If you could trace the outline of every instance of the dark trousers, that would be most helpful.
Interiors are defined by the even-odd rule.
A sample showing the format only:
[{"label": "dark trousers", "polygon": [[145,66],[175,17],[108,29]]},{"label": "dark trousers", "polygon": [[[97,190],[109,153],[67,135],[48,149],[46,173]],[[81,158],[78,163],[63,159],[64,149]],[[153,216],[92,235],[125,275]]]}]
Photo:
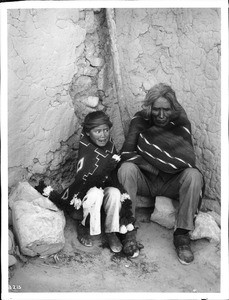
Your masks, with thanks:
[{"label": "dark trousers", "polygon": [[202,190],[203,182],[202,174],[196,169],[192,168],[188,168],[178,174],[170,175],[166,180],[157,175],[152,181],[142,173],[142,172],[135,163],[125,162],[121,166],[118,171],[118,177],[120,182],[124,187],[130,196],[132,201],[133,213],[135,216],[135,211],[137,199],[137,195],[156,197],[157,196],[163,196],[179,200],[178,212],[175,227],[190,230],[194,230],[194,217],[198,209],[199,201]]}]

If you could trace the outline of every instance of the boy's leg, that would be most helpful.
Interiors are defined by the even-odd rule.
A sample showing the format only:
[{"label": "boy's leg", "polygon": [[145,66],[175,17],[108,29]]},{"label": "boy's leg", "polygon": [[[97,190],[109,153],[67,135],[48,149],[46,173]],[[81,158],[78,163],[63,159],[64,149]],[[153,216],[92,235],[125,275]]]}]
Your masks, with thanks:
[{"label": "boy's leg", "polygon": [[116,234],[119,230],[119,214],[121,207],[121,195],[120,191],[116,188],[112,187],[108,187],[104,189],[104,196],[103,205],[105,213],[105,231],[108,242],[111,250],[115,253],[119,253],[122,249],[122,244]]},{"label": "boy's leg", "polygon": [[112,187],[108,187],[104,189],[104,196],[103,205],[106,216],[105,223],[105,233],[115,232],[119,232],[119,214],[121,207],[121,203],[120,198],[121,200],[121,195],[120,191],[116,188]]}]

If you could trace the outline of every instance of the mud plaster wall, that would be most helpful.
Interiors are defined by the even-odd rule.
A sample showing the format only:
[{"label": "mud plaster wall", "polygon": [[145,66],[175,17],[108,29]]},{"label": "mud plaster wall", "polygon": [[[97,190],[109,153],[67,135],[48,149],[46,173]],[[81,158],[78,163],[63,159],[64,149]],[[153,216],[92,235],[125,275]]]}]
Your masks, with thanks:
[{"label": "mud plaster wall", "polygon": [[109,71],[111,64],[107,49],[108,43],[105,14],[105,10],[99,9],[25,9],[25,10],[8,10],[8,42],[9,70],[8,105],[9,113],[8,118],[9,122],[9,187],[13,186],[20,180],[36,181],[40,178],[49,179],[48,183],[55,184],[60,188],[69,183],[74,176],[81,125],[85,115],[89,112],[98,109],[104,109],[111,116],[115,129],[114,136],[120,136],[121,128],[116,105],[112,102],[114,97],[112,78],[108,73],[113,74]]},{"label": "mud plaster wall", "polygon": [[220,10],[204,8],[190,9],[154,9],[116,9],[116,20],[119,52],[127,105],[131,116],[140,108],[146,90],[156,83],[163,82],[172,86],[176,93],[178,100],[185,109],[192,124],[193,140],[197,156],[198,167],[203,171],[206,182],[206,195],[213,199],[220,199],[220,126],[221,107],[220,88]]},{"label": "mud plaster wall", "polygon": [[[9,90],[8,94],[9,162],[9,188],[21,180],[27,180],[34,184],[39,178],[43,178],[60,189],[65,187],[73,178],[77,159],[78,142],[81,129],[80,125],[85,115],[92,110],[102,109],[110,115],[113,124],[112,135],[119,150],[124,140],[114,83],[113,72],[106,18],[104,9],[25,9],[25,10],[8,10],[8,36]],[[165,82],[172,85],[176,92],[178,99],[185,108],[192,122],[195,146],[197,153],[199,168],[203,170],[206,178],[208,197],[219,200],[220,196],[220,44],[220,20],[219,11],[212,9],[116,9],[116,22],[118,38],[118,45],[123,83],[123,91],[129,112],[131,116],[139,109],[147,89],[157,82]]]}]

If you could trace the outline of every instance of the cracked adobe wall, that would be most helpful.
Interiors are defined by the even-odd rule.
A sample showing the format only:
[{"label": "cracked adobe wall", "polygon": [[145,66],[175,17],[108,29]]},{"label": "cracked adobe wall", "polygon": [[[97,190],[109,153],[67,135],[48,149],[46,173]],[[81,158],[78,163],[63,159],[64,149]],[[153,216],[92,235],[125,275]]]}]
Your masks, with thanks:
[{"label": "cracked adobe wall", "polygon": [[27,180],[34,184],[39,178],[48,179],[48,184],[57,184],[56,188],[61,189],[73,179],[77,157],[78,143],[81,130],[80,124],[88,112],[102,108],[110,114],[115,126],[114,135],[118,137],[121,130],[119,114],[112,102],[114,98],[112,73],[107,74],[110,68],[105,12],[103,9],[18,9],[8,11],[8,22],[9,84],[8,94],[9,110],[9,187],[14,186],[18,181]]},{"label": "cracked adobe wall", "polygon": [[[49,179],[51,184],[56,183],[63,187],[73,178],[76,163],[79,137],[83,118],[89,111],[103,109],[109,114],[114,124],[112,134],[119,150],[122,144],[123,138],[117,99],[114,86],[112,62],[104,9],[24,9],[24,10],[8,10],[9,71],[9,187],[21,180],[29,180],[32,184],[40,178]],[[185,108],[192,123],[198,165],[205,175],[207,186],[207,197],[220,200],[220,24],[220,12],[215,9],[116,9],[116,21],[124,92],[129,112],[132,116],[140,107],[146,91],[155,83],[162,81],[172,85],[180,102]]]},{"label": "cracked adobe wall", "polygon": [[146,90],[156,83],[163,82],[172,86],[176,93],[178,101],[183,105],[191,121],[198,166],[203,172],[206,180],[206,197],[220,201],[220,113],[220,44],[220,10],[207,8],[187,9],[158,9],[116,9],[116,17],[117,31],[124,90],[129,112],[132,116],[141,106]]}]

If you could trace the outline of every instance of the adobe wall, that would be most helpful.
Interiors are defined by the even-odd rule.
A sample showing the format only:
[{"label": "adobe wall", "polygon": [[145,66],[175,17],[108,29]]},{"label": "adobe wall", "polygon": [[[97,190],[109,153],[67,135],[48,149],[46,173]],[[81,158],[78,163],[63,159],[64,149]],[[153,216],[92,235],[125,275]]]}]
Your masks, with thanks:
[{"label": "adobe wall", "polygon": [[149,9],[116,9],[116,21],[120,59],[126,102],[132,116],[141,106],[146,90],[156,83],[162,82],[171,85],[175,91],[178,100],[185,109],[192,124],[193,140],[197,156],[198,167],[203,171],[206,181],[206,195],[213,199],[220,199],[220,185],[221,179],[220,174],[221,154],[220,125],[221,112],[220,79],[220,52],[221,48],[220,33],[220,10],[207,8],[183,9]]},{"label": "adobe wall", "polygon": [[[9,88],[8,96],[9,122],[9,187],[14,186],[18,181],[27,180],[34,184],[39,178],[49,179],[50,183],[62,188],[72,180],[75,169],[81,124],[84,117],[88,112],[99,109],[106,110],[114,124],[112,134],[119,150],[124,140],[115,88],[109,37],[104,9],[22,9],[24,10],[8,10]],[[220,11],[213,9],[115,9],[115,18],[117,29],[117,40],[123,84],[123,91],[130,117],[140,108],[146,91],[156,82],[164,82],[172,85],[177,94],[178,101],[184,106],[192,123],[194,142],[197,154],[198,165],[205,175],[207,186],[207,196],[220,201]]]}]

